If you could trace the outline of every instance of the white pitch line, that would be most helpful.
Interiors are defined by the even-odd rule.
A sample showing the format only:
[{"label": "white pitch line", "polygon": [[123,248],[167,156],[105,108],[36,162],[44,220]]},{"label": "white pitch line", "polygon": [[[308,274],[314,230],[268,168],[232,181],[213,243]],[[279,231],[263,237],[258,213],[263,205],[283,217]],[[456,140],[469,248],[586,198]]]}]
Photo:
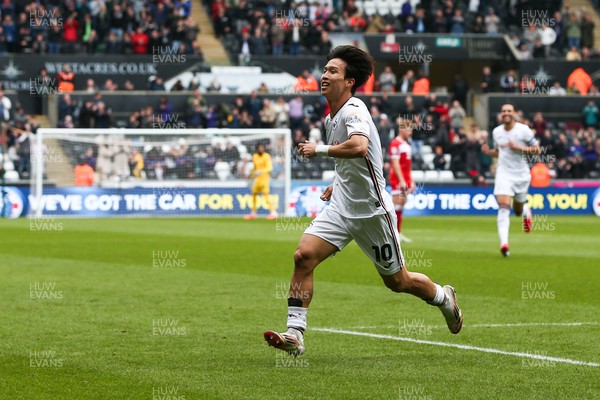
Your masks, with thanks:
[{"label": "white pitch line", "polygon": [[505,355],[549,361],[568,364],[589,366],[592,367],[600,367],[600,363],[591,362],[568,359],[568,358],[553,357],[535,354],[518,352],[513,352],[489,348],[435,341],[422,340],[404,337],[353,331],[325,328],[312,328],[311,330],[316,331],[342,334],[392,340],[407,342],[430,345],[455,348],[464,350],[468,350]]},{"label": "white pitch line", "polygon": [[[472,327],[482,328],[493,327],[491,328],[500,327],[517,327],[540,326],[563,326],[567,327],[584,326],[589,326],[600,325],[600,323],[596,322],[583,322],[561,323],[547,323],[542,322],[538,323],[517,323],[495,324],[470,324],[465,326]],[[348,329],[368,329],[385,328],[383,329],[397,328],[402,326],[400,323],[399,325],[377,326],[353,326]],[[438,325],[420,326],[417,327],[428,328],[447,328],[447,325]]]}]

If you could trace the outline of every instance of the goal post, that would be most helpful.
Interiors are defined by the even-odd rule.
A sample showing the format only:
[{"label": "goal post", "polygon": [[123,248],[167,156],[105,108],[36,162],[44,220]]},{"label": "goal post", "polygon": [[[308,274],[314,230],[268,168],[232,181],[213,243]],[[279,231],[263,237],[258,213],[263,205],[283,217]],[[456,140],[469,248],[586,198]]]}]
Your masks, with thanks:
[{"label": "goal post", "polygon": [[[32,217],[73,215],[94,217],[144,215],[149,216],[240,216],[250,212],[252,203],[251,186],[252,155],[258,144],[263,144],[271,157],[273,168],[270,175],[270,199],[277,212],[284,215],[288,213],[291,178],[292,138],[290,129],[118,129],[79,129],[39,128],[32,144],[31,155],[31,183],[28,205],[28,215]],[[257,201],[259,215],[269,213],[268,202],[259,194]]]}]

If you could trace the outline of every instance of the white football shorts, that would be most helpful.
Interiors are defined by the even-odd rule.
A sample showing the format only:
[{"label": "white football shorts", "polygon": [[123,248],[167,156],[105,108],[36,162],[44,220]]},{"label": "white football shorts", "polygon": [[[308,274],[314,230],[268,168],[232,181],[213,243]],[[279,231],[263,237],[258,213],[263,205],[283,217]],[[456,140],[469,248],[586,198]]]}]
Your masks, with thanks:
[{"label": "white football shorts", "polygon": [[404,258],[402,254],[397,227],[397,219],[394,211],[367,218],[354,219],[341,216],[338,212],[332,210],[330,206],[326,206],[323,210],[311,223],[304,233],[319,237],[337,247],[339,252],[354,239],[366,255],[372,260],[381,275],[393,275],[404,267]]},{"label": "white football shorts", "polygon": [[531,177],[529,176],[526,178],[517,178],[517,179],[504,176],[499,176],[497,175],[495,180],[494,189],[494,195],[508,195],[513,197],[515,201],[522,203],[526,201],[526,197],[530,185]]}]

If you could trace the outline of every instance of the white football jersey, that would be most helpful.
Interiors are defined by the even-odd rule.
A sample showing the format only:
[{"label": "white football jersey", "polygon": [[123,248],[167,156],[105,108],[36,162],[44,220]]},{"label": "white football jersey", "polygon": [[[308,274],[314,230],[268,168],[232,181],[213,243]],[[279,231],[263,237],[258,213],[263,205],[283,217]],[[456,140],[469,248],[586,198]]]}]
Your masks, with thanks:
[{"label": "white football jersey", "polygon": [[498,149],[498,162],[496,174],[496,180],[500,177],[503,179],[529,179],[530,175],[530,171],[526,155],[520,151],[510,149],[508,144],[510,140],[521,146],[536,146],[538,143],[531,129],[523,123],[516,122],[510,131],[505,130],[504,125],[500,125],[493,130],[493,135],[494,147]]},{"label": "white football jersey", "polygon": [[362,135],[369,139],[367,154],[364,158],[345,159],[335,158],[336,172],[330,206],[341,215],[348,218],[366,218],[374,215],[383,214],[394,209],[391,197],[385,189],[385,181],[383,173],[383,159],[379,135],[364,101],[352,96],[342,107],[333,118],[329,114],[324,121],[328,144],[335,145],[345,142],[353,135]]}]

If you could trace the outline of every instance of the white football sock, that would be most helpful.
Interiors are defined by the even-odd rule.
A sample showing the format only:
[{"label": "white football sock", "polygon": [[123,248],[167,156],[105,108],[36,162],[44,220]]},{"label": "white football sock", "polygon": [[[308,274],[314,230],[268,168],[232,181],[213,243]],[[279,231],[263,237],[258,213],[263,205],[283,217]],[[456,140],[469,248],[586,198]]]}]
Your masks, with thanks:
[{"label": "white football sock", "polygon": [[442,287],[438,284],[434,283],[434,284],[436,288],[436,293],[433,299],[427,303],[436,306],[443,306],[445,302],[446,296],[444,292]]},{"label": "white football sock", "polygon": [[506,208],[500,207],[498,211],[497,221],[499,237],[501,246],[508,244],[509,231],[510,223],[510,209]]},{"label": "white football sock", "polygon": [[305,331],[307,327],[307,319],[306,315],[307,315],[308,308],[298,307],[294,307],[290,306],[288,309],[288,313],[287,328],[300,328]]},{"label": "white football sock", "polygon": [[531,216],[531,212],[529,206],[526,204],[524,204],[523,209],[523,213],[522,215],[524,219],[526,218],[530,218]]}]

